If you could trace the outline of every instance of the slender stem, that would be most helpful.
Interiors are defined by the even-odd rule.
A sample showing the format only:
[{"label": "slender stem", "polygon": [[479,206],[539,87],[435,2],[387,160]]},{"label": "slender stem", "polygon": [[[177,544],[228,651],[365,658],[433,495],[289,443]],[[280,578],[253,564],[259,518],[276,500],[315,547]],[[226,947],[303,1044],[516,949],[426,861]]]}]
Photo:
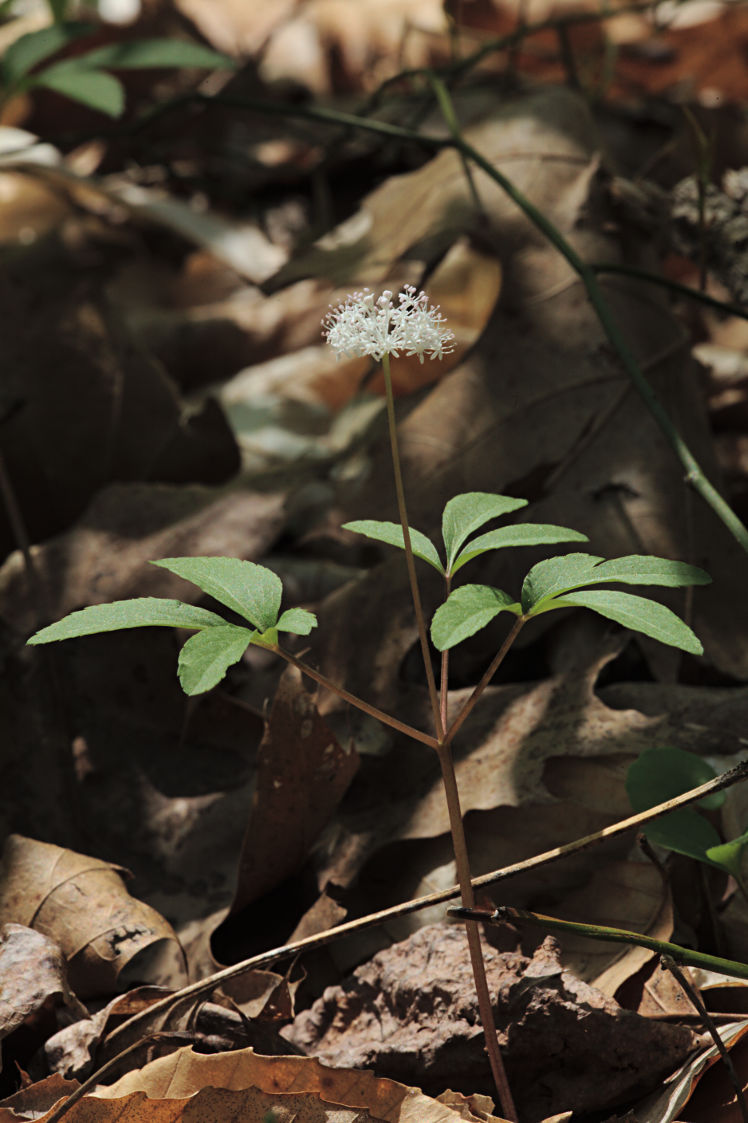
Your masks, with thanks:
[{"label": "slender stem", "polygon": [[50,1113],[45,1116],[45,1123],[57,1123],[60,1119],[113,1069],[117,1068],[122,1060],[149,1041],[169,1040],[174,1035],[155,1032],[139,1038],[107,1061],[82,1083],[64,1100],[59,1103]]},{"label": "slender stem", "polygon": [[[449,649],[445,649],[441,654],[440,677],[440,707],[442,726],[443,731],[448,728],[448,715]],[[451,576],[448,572],[445,576],[445,601],[449,597],[451,589]]]},{"label": "slender stem", "polygon": [[[433,71],[428,71],[427,75],[433,92],[453,139],[458,143],[461,138],[459,123],[445,84]],[[458,149],[458,154],[477,215],[485,217],[485,209],[481,200],[471,165],[466,155]]]},{"label": "slender stem", "polygon": [[449,728],[444,739],[444,744],[449,745],[452,741],[473,709],[512,645],[525,622],[525,617],[518,617],[497,653],[455,720]]},{"label": "slender stem", "polygon": [[521,921],[546,929],[561,931],[602,941],[641,946],[660,954],[669,956],[678,963],[717,971],[735,977],[748,979],[748,964],[730,960],[689,949],[636,932],[603,926],[563,920],[509,906],[500,906],[492,912],[487,910],[467,909],[457,906],[449,909],[449,913],[459,919],[481,920],[490,923],[497,923]]},{"label": "slender stem", "polygon": [[257,644],[280,656],[316,682],[328,689],[363,712],[375,718],[394,729],[432,748],[437,748],[438,742],[434,737],[419,730],[399,720],[340,687],[331,680],[297,658],[289,652],[276,645],[261,643]]},{"label": "slender stem", "polygon": [[599,275],[606,274],[616,274],[630,277],[665,288],[684,297],[705,305],[726,314],[748,320],[748,308],[733,303],[720,300],[702,291],[675,281],[669,278],[638,267],[620,263],[607,262],[590,263],[589,268]]},{"label": "slender stem", "polygon": [[407,569],[415,615],[437,739],[441,739],[444,733],[441,717],[441,709],[436,687],[426,626],[417,579],[408,521],[400,460],[390,367],[389,354],[385,353],[382,359],[382,366],[385,382],[389,436],[398,509],[404,542]]},{"label": "slender stem", "polygon": [[[485,1044],[494,1081],[496,1085],[503,1114],[515,1123],[518,1118],[500,1052],[486,975],[479,928],[477,923],[466,923],[466,932],[481,1022],[484,1030]],[[447,804],[455,859],[462,903],[467,908],[474,906],[474,894],[471,880],[468,854],[459,796],[450,747],[442,744],[437,748]]]},{"label": "slender stem", "polygon": [[[437,749],[447,803],[454,854],[463,902],[474,903],[468,854],[458,790],[451,753],[448,745],[444,743],[448,684],[448,661],[442,656],[441,698],[437,692],[425,622],[415,570],[401,469],[389,356],[384,354],[382,364],[385,380],[389,434],[397,500],[404,543],[409,580],[438,742]],[[500,1053],[485,969],[478,926],[468,924],[466,931],[480,1017],[484,1032],[486,1050],[503,1113],[514,1123],[518,1119]]]},{"label": "slender stem", "polygon": [[660,962],[674,977],[699,1013],[704,1024],[714,1043],[716,1048],[726,1067],[730,1081],[735,1091],[738,1105],[743,1123],[748,1123],[748,1106],[745,1099],[742,1084],[737,1075],[731,1058],[720,1035],[716,1025],[708,1011],[698,991],[670,955],[663,955]]}]

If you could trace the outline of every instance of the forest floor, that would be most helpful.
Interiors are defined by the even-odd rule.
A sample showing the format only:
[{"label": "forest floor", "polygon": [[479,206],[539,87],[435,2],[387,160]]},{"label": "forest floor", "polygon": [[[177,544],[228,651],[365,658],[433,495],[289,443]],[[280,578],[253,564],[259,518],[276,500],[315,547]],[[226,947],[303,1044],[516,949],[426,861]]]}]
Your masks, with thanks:
[{"label": "forest floor", "polygon": [[[506,1119],[486,1059],[464,927],[446,915],[458,882],[421,646],[403,554],[342,528],[349,520],[398,520],[381,366],[368,357],[337,356],[322,336],[325,315],[354,291],[424,289],[456,339],[443,359],[392,356],[394,403],[410,525],[438,540],[444,503],[463,493],[512,495],[525,504],[510,521],[575,528],[589,544],[502,549],[475,559],[470,579],[518,596],[526,572],[549,555],[584,549],[601,558],[654,555],[706,569],[711,585],[647,590],[686,622],[704,648],[688,653],[588,611],[547,613],[525,627],[451,745],[477,902],[648,936],[654,945],[606,942],[515,916],[484,928],[485,966],[510,1087],[521,1123],[730,1123],[748,1119],[747,979],[691,964],[684,983],[655,949],[662,943],[748,964],[748,907],[740,867],[748,788],[736,782],[686,817],[681,836],[616,827],[633,814],[629,768],[654,748],[692,753],[692,780],[651,780],[647,808],[747,760],[748,602],[745,592],[748,478],[748,5],[697,1],[619,7],[586,3],[412,0],[146,0],[130,23],[114,24],[67,4],[0,5],[0,206],[0,658],[0,824],[5,842],[0,873],[0,1123],[130,1119],[442,1122]],[[319,627],[283,644],[319,676],[391,716],[394,729],[254,643],[214,689],[186,698],[175,672],[184,630],[134,628],[29,648],[30,635],[74,610],[135,597],[168,597],[215,610],[215,601],[154,559],[227,556],[267,567],[283,580],[283,607],[313,610]],[[119,113],[115,85],[64,67],[92,51],[160,37],[230,55],[233,66],[112,67],[125,98]],[[504,614],[451,650],[442,698],[448,726],[471,696],[510,629]],[[435,568],[416,563],[427,618],[443,596]],[[14,86],[23,35],[31,62]],[[706,850],[735,840],[727,865]]]}]

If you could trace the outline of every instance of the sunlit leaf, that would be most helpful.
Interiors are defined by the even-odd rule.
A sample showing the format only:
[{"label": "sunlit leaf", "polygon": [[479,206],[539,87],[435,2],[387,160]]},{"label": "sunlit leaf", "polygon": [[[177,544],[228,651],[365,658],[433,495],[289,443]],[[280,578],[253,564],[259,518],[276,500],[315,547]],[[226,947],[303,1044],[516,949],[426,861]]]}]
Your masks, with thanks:
[{"label": "sunlit leaf", "polygon": [[255,633],[248,629],[228,624],[222,626],[207,628],[188,639],[180,651],[178,663],[178,676],[184,692],[189,695],[195,695],[211,689],[223,679],[228,668],[240,660]]},{"label": "sunlit leaf", "polygon": [[459,553],[452,564],[451,573],[455,573],[467,562],[479,555],[488,551],[513,546],[525,546],[546,545],[566,541],[588,541],[587,536],[569,528],[548,524],[538,524],[526,523],[503,527],[485,534],[467,543]]},{"label": "sunlit leaf", "polygon": [[453,563],[460,548],[472,532],[492,519],[526,506],[528,501],[505,496],[481,492],[471,492],[456,496],[448,501],[444,509],[442,521],[442,533],[447,556],[447,572],[451,572]]},{"label": "sunlit leaf", "polygon": [[739,881],[741,880],[742,868],[742,852],[748,841],[748,830],[738,837],[727,842],[709,847],[706,851],[706,858],[712,863],[724,869]]},{"label": "sunlit leaf", "polygon": [[148,597],[90,606],[74,612],[37,632],[28,640],[28,644],[35,645],[81,636],[137,627],[160,626],[202,629],[226,623],[221,616],[204,609],[188,605],[176,600]]},{"label": "sunlit leaf", "polygon": [[447,650],[480,630],[502,611],[509,611],[518,616],[521,610],[518,603],[505,592],[485,585],[464,585],[453,591],[444,603],[436,610],[431,623],[431,638],[436,648],[441,651]]},{"label": "sunlit leaf", "polygon": [[[401,525],[391,522],[372,520],[359,520],[344,524],[343,528],[363,535],[375,540],[404,549],[404,539]],[[413,554],[431,565],[443,574],[444,570],[436,548],[430,540],[422,533],[409,527]]]},{"label": "sunlit leaf", "polygon": [[658,602],[631,594],[612,590],[584,590],[571,592],[553,600],[550,604],[556,608],[574,606],[585,607],[629,629],[637,631],[666,644],[696,655],[703,655],[703,647],[691,629],[672,611]]},{"label": "sunlit leaf", "polygon": [[282,584],[280,579],[273,571],[253,563],[235,558],[221,557],[187,557],[162,559],[152,562],[191,582],[223,604],[241,615],[262,632],[276,625],[282,596]]}]

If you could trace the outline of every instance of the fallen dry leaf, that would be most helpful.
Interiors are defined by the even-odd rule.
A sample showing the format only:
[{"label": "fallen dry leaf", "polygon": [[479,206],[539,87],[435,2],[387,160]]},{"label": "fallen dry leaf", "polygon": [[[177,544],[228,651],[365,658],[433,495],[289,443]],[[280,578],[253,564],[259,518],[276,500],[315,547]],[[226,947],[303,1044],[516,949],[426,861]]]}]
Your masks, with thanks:
[{"label": "fallen dry leaf", "polygon": [[[581,616],[570,617],[555,640],[558,651],[550,660],[565,670],[537,683],[490,686],[455,741],[455,762],[474,875],[496,870],[595,831],[632,813],[625,791],[626,769],[637,754],[653,744],[669,744],[710,757],[720,771],[733,763],[733,754],[741,751],[747,694],[742,690],[647,684],[596,689],[597,676],[620,648],[621,638],[609,634],[606,625]],[[337,836],[317,862],[318,880],[353,886],[366,911],[453,885],[456,879],[448,833],[448,818],[438,767],[426,749],[399,738],[391,751],[375,758],[366,756],[337,817]],[[665,938],[670,935],[669,903],[660,878],[652,866],[629,855],[634,833],[494,886],[492,897],[552,913],[569,898],[571,918],[637,928]],[[649,957],[646,952],[622,956],[619,947],[599,945],[575,950],[575,972],[612,994]],[[413,689],[398,696],[411,707],[398,712],[406,719],[427,725],[424,699]],[[392,925],[392,933],[400,937],[425,916]],[[456,713],[468,690],[450,692],[450,709]],[[649,704],[628,700],[640,688],[643,699],[652,691]],[[573,890],[589,883],[590,892]]]},{"label": "fallen dry leaf", "polygon": [[47,1113],[54,1105],[77,1089],[79,1082],[66,1080],[58,1074],[54,1074],[27,1086],[0,1102],[0,1120],[4,1123],[16,1123],[21,1120],[37,1118]]},{"label": "fallen dry leaf", "polygon": [[232,54],[259,55],[260,73],[265,81],[292,80],[303,83],[317,93],[328,93],[334,85],[350,89],[367,88],[405,66],[424,66],[447,49],[446,21],[441,0],[359,0],[354,11],[346,0],[281,0],[263,0],[249,6],[237,0],[175,0],[177,6],[213,45]]},{"label": "fallen dry leaf", "polygon": [[26,1025],[31,1028],[51,1019],[53,1025],[56,1008],[67,1008],[72,1015],[79,1016],[86,1011],[70,991],[66,978],[63,956],[57,944],[42,933],[17,923],[4,923],[0,932],[0,1037],[5,1037],[21,1026]]},{"label": "fallen dry leaf", "polygon": [[282,676],[258,751],[256,784],[239,861],[236,890],[230,913],[236,913],[299,870],[308,859],[317,837],[332,815],[358,767],[358,758],[353,748],[343,749],[317,713],[312,696],[306,690],[299,672],[289,666]]},{"label": "fallen dry leaf", "polygon": [[64,954],[70,986],[81,997],[110,993],[120,985],[125,972],[132,979],[161,978],[182,971],[182,982],[186,981],[183,954],[173,930],[154,909],[130,896],[123,883],[122,870],[101,860],[12,834],[5,844],[0,875],[0,922],[29,925],[56,942]]},{"label": "fallen dry leaf", "polygon": [[[14,265],[6,265],[0,273],[0,327],[7,339],[8,378],[4,392],[3,448],[6,470],[32,542],[64,530],[83,510],[98,490],[111,481],[145,479],[169,483],[220,483],[232,476],[240,465],[235,441],[215,400],[189,415],[172,383],[156,362],[137,347],[112,308],[102,301],[93,282],[63,283],[67,270],[45,243],[25,251]],[[0,513],[0,551],[4,557],[16,543],[5,513]]]},{"label": "fallen dry leaf", "polygon": [[34,1054],[58,1028],[72,1018],[87,1017],[87,1012],[71,991],[67,981],[63,955],[56,943],[38,931],[15,923],[5,923],[0,929],[0,1039],[4,1039],[0,1068],[26,1070]]},{"label": "fallen dry leaf", "polygon": [[69,1079],[83,1080],[91,1074],[101,1041],[109,1030],[125,1019],[145,1009],[168,992],[162,987],[147,986],[136,988],[116,997],[100,1010],[89,1017],[82,1018],[64,1027],[48,1038],[44,1045],[44,1056],[50,1071]]},{"label": "fallen dry leaf", "polygon": [[[689,1030],[639,1018],[578,979],[561,964],[556,943],[549,937],[530,959],[516,952],[501,953],[484,948],[490,992],[499,995],[494,1007],[509,1082],[521,1116],[533,1123],[574,1103],[576,1111],[601,1110],[636,1096],[673,1070],[692,1050],[696,1040]],[[482,1029],[477,1014],[473,980],[464,929],[442,925],[424,928],[405,941],[381,952],[338,986],[328,988],[310,1010],[300,1013],[283,1036],[324,1062],[342,1066],[364,1066],[407,1082],[417,1079],[427,1091],[448,1085],[461,1090],[488,1089]]]},{"label": "fallen dry leaf", "polygon": [[[715,1046],[711,1045],[694,1056],[665,1082],[663,1089],[647,1097],[633,1112],[633,1123],[679,1123],[683,1119],[692,1123],[714,1123],[718,1118],[721,1123],[739,1123],[740,1115],[734,1104],[734,1091]],[[719,1031],[723,1043],[731,1054],[735,1053],[740,1073],[741,1084],[746,1085],[746,1061],[748,1054],[745,1038],[748,1026],[744,1021],[720,1026]]]},{"label": "fallen dry leaf", "polygon": [[[131,1073],[87,1099],[111,1102],[112,1118],[131,1120],[134,1107],[148,1104],[149,1118],[174,1119],[174,1101],[187,1100],[183,1107],[189,1118],[253,1116],[260,1118],[271,1109],[283,1123],[312,1123],[316,1120],[347,1123],[457,1123],[465,1115],[422,1094],[418,1088],[410,1088],[367,1072],[332,1069],[309,1057],[259,1057],[250,1049],[211,1056],[196,1054],[189,1049],[181,1049],[169,1056],[152,1062],[139,1071]],[[71,1123],[76,1121],[77,1104],[69,1113]],[[502,1123],[496,1116],[489,1116],[486,1123]],[[172,1105],[167,1116],[165,1104]]]}]

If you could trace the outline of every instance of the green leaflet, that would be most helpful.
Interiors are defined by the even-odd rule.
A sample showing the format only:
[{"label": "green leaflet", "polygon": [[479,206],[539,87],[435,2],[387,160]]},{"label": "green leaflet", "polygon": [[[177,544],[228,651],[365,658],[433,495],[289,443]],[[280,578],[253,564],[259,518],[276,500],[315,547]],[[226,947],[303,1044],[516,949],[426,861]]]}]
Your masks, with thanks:
[{"label": "green leaflet", "polygon": [[91,606],[74,612],[37,632],[27,641],[31,646],[70,638],[129,628],[155,626],[179,627],[201,629],[225,624],[223,618],[208,610],[188,605],[176,600],[148,597]]},{"label": "green leaflet", "polygon": [[502,611],[510,611],[516,615],[520,615],[520,606],[506,592],[484,585],[464,585],[453,591],[444,603],[436,610],[431,623],[431,638],[436,648],[441,651],[447,650],[480,630]]},{"label": "green leaflet", "polygon": [[301,608],[294,608],[283,611],[276,625],[276,630],[302,635],[308,635],[317,624],[317,618],[313,613]]},{"label": "green leaflet", "polygon": [[586,584],[592,573],[596,564],[603,561],[603,557],[582,553],[571,553],[541,561],[531,568],[524,580],[521,595],[522,609],[526,613],[539,609],[543,602],[561,593]]},{"label": "green leaflet", "polygon": [[467,562],[488,551],[513,546],[530,546],[550,544],[566,541],[588,541],[587,536],[569,528],[548,524],[525,523],[496,529],[468,542],[458,554],[451,567],[451,574],[455,573]]},{"label": "green leaflet", "polygon": [[[363,535],[375,540],[404,549],[404,539],[401,525],[391,522],[372,520],[358,520],[344,524],[343,528]],[[444,569],[435,546],[423,533],[409,527],[412,551],[414,555],[437,569],[439,573],[444,574]]]},{"label": "green leaflet", "polygon": [[524,581],[521,598],[524,612],[543,611],[548,607],[543,602],[562,593],[591,584],[614,583],[655,586],[676,587],[709,583],[712,579],[701,569],[682,562],[645,555],[633,555],[607,560],[590,554],[573,553],[541,561],[530,570]]},{"label": "green leaflet", "polygon": [[91,50],[81,57],[80,61],[90,67],[116,69],[182,68],[236,68],[236,62],[228,56],[196,43],[177,39],[156,38],[115,43]]},{"label": "green leaflet", "polygon": [[79,64],[79,59],[51,66],[33,78],[33,85],[47,88],[111,117],[119,117],[124,110],[125,100],[124,88],[118,79],[102,71]]},{"label": "green leaflet", "polygon": [[3,81],[9,86],[17,82],[39,63],[73,41],[92,32],[93,26],[89,24],[76,22],[57,23],[38,31],[30,32],[20,37],[3,53],[1,66]]},{"label": "green leaflet", "polygon": [[632,594],[609,590],[591,590],[583,589],[554,599],[547,607],[556,608],[573,606],[586,607],[627,628],[640,632],[666,644],[696,655],[703,655],[703,647],[691,629],[672,611],[658,602]]},{"label": "green leaflet", "polygon": [[[633,810],[640,812],[682,794],[711,780],[717,775],[714,769],[706,760],[694,753],[670,746],[659,746],[642,751],[629,768],[626,780],[626,791]],[[725,792],[721,791],[705,797],[698,805],[707,810],[716,810],[725,803]]]},{"label": "green leaflet", "polygon": [[459,550],[470,534],[488,521],[528,505],[527,500],[481,492],[472,492],[455,496],[445,504],[442,521],[442,532],[447,558],[446,572],[450,572]]},{"label": "green leaflet", "polygon": [[282,594],[282,584],[280,578],[272,571],[262,566],[235,558],[219,557],[188,557],[156,560],[152,563],[168,570],[198,586],[202,590],[249,621],[253,626],[262,632],[276,625]]},{"label": "green leaflet", "polygon": [[256,633],[248,629],[228,624],[203,630],[187,640],[180,652],[178,663],[178,676],[184,692],[190,696],[209,691],[223,679],[228,668],[239,661]]},{"label": "green leaflet", "polygon": [[[633,809],[641,812],[715,778],[716,772],[711,765],[696,754],[671,747],[656,747],[642,752],[629,768],[626,780],[626,790]],[[726,843],[722,842],[715,827],[692,806],[677,809],[646,825],[644,831],[649,841],[670,850],[726,870],[739,878],[741,852],[748,839],[748,832]],[[715,810],[725,802],[725,792],[717,792],[706,797],[697,804],[707,810]]]}]

